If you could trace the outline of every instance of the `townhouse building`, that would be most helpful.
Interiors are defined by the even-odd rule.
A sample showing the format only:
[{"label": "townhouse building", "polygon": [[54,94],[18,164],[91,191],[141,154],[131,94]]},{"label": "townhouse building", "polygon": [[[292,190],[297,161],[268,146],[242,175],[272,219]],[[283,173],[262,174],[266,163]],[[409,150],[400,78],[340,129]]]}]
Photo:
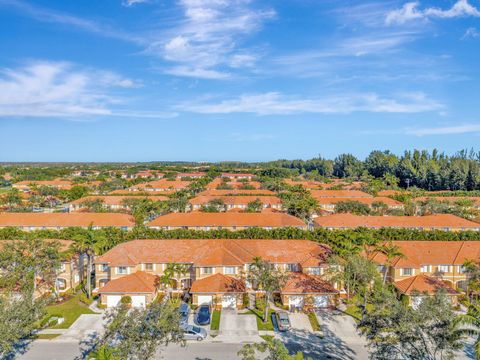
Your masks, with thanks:
[{"label": "townhouse building", "polygon": [[243,179],[251,180],[255,175],[250,173],[228,173],[226,172],[221,174],[221,178],[228,178],[232,180],[236,180]]},{"label": "townhouse building", "polygon": [[346,198],[342,197],[316,197],[320,209],[330,212],[335,212],[336,206],[339,202],[352,201],[358,202],[366,205],[371,208],[376,204],[382,203],[386,205],[390,209],[396,209],[400,210],[404,208],[404,204],[400,202],[387,197],[350,197]]},{"label": "townhouse building", "polygon": [[334,284],[330,284],[323,277],[328,268],[327,258],[332,251],[324,245],[305,240],[200,239],[180,240],[135,240],[120,244],[95,260],[97,291],[101,296],[101,302],[108,307],[116,306],[124,295],[132,297],[132,306],[144,306],[152,301],[159,293],[167,290],[161,286],[160,278],[169,264],[183,264],[185,271],[176,275],[172,283],[172,291],[184,294],[190,293],[193,305],[210,304],[225,308],[238,308],[243,306],[243,299],[250,294],[262,293],[261,289],[255,289],[245,278],[256,256],[272,263],[278,270],[288,273],[288,280],[285,286],[278,292],[284,305],[293,308],[309,307],[314,308],[329,307],[335,304],[339,293]]},{"label": "townhouse building", "polygon": [[261,189],[235,189],[225,190],[211,189],[209,190],[205,190],[199,193],[198,192],[198,196],[274,196],[277,194],[271,190]]},{"label": "townhouse building", "polygon": [[397,246],[402,255],[388,261],[383,253],[375,251],[368,255],[371,260],[378,264],[379,270],[397,289],[400,293],[409,297],[410,304],[417,306],[425,295],[432,295],[442,288],[455,304],[460,291],[466,290],[468,278],[465,272],[464,263],[469,260],[476,262],[480,261],[480,241],[392,241],[393,245]]},{"label": "townhouse building", "polygon": [[0,228],[11,227],[16,227],[26,231],[40,230],[44,229],[59,230],[70,227],[78,227],[87,228],[91,226],[95,229],[106,227],[116,227],[125,230],[130,230],[135,224],[133,217],[131,215],[118,213],[6,213],[0,213]]},{"label": "townhouse building", "polygon": [[192,211],[198,210],[212,201],[217,200],[221,200],[225,205],[225,212],[234,209],[238,209],[243,210],[247,208],[249,203],[259,200],[262,205],[262,208],[266,209],[268,208],[272,209],[281,210],[282,208],[282,203],[281,199],[275,196],[209,196],[201,195],[189,200],[189,203]]},{"label": "townhouse building", "polygon": [[225,212],[217,213],[195,212],[187,213],[172,213],[160,216],[147,224],[147,227],[158,229],[170,230],[177,229],[205,230],[224,229],[235,231],[252,228],[260,228],[269,230],[274,228],[293,227],[306,230],[308,226],[301,220],[293,216],[283,213],[239,213]]},{"label": "townhouse building", "polygon": [[100,201],[105,208],[112,210],[127,210],[130,208],[125,204],[125,200],[132,199],[147,199],[153,201],[168,201],[169,198],[165,196],[133,196],[110,195],[106,196],[87,196],[73,201],[68,204],[69,211],[71,212],[78,211],[84,208],[87,203],[91,202]]},{"label": "townhouse building", "polygon": [[351,229],[360,227],[364,227],[373,229],[388,228],[400,228],[422,230],[464,231],[466,230],[475,231],[480,231],[480,223],[473,222],[450,214],[438,214],[422,216],[362,216],[343,213],[317,217],[313,220],[314,226],[327,229]]},{"label": "townhouse building", "polygon": [[152,181],[144,183],[138,184],[129,188],[128,191],[139,192],[155,192],[174,191],[178,191],[187,188],[191,181],[178,180],[160,179],[161,180]]},{"label": "townhouse building", "polygon": [[53,187],[62,190],[69,190],[73,186],[71,181],[65,180],[25,180],[12,184],[12,187],[26,192],[31,190],[32,186],[36,186],[38,187],[42,186]]}]

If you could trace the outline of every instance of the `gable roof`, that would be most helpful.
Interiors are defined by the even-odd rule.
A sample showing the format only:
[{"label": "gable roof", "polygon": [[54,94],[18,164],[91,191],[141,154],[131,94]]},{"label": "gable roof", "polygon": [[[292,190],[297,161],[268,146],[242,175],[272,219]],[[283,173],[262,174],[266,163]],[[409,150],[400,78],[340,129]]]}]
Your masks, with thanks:
[{"label": "gable roof", "polygon": [[268,190],[263,189],[245,190],[240,189],[226,190],[220,190],[212,189],[210,190],[206,190],[199,193],[198,196],[241,196],[239,195],[248,196],[274,196],[275,192]]},{"label": "gable roof", "polygon": [[459,293],[444,282],[438,279],[421,274],[399,281],[394,282],[394,286],[402,293],[410,296],[413,292],[417,291],[421,293],[425,292],[431,295],[435,294],[438,290],[443,289],[450,295],[456,295]]},{"label": "gable roof", "polygon": [[355,228],[359,227],[380,228],[384,227],[407,228],[434,228],[438,229],[447,228],[460,228],[465,229],[480,230],[480,224],[449,214],[440,214],[421,216],[362,216],[345,213],[318,217],[314,219],[314,224],[320,227],[335,228]]},{"label": "gable roof", "polygon": [[273,263],[296,263],[305,266],[319,266],[324,265],[331,251],[327,246],[306,240],[284,240],[232,239],[163,239],[159,240],[147,239],[139,239],[119,244],[103,255],[96,258],[95,263],[107,263],[113,266],[133,266],[143,263],[191,263],[195,266],[240,266],[251,263],[256,256]]},{"label": "gable roof", "polygon": [[133,186],[129,189],[141,190],[156,189],[183,189],[187,187],[190,183],[190,181],[179,180],[159,179],[161,180],[152,181],[144,183],[141,183]]},{"label": "gable roof", "polygon": [[[464,264],[466,260],[472,260],[476,261],[480,260],[480,241],[392,241],[393,245],[399,246],[399,251],[405,256],[393,259],[391,263],[393,267],[400,268],[418,268],[424,265],[460,265]],[[386,264],[386,258],[384,254],[380,252],[375,252],[370,256],[371,260],[379,264]]]},{"label": "gable roof", "polygon": [[218,273],[201,279],[195,280],[192,284],[190,291],[192,293],[243,293],[246,289],[244,281],[237,279],[233,277]]},{"label": "gable roof", "polygon": [[150,227],[185,227],[232,227],[236,226],[241,227],[306,227],[306,224],[300,219],[284,213],[228,213],[230,212],[218,213],[191,212],[189,213],[172,213],[160,216],[146,225]]},{"label": "gable roof", "polygon": [[74,227],[88,227],[89,225],[105,227],[122,227],[126,226],[130,227],[134,226],[135,222],[131,215],[118,213],[0,213],[0,227],[5,227],[9,226],[16,227]]},{"label": "gable roof", "polygon": [[339,292],[327,281],[317,276],[314,276],[302,273],[290,273],[289,278],[284,286],[281,291],[284,294],[296,293],[307,294],[311,293],[320,294],[335,294]]},{"label": "gable roof", "polygon": [[155,275],[141,271],[137,271],[137,272],[115,279],[109,281],[98,291],[105,294],[110,293],[154,293],[158,287],[159,281],[159,277]]}]

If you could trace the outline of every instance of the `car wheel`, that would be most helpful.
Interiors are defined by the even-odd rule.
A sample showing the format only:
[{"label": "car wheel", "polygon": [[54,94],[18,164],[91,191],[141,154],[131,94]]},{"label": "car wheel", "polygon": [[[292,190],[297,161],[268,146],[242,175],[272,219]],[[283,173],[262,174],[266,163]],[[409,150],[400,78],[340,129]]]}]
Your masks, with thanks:
[{"label": "car wheel", "polygon": [[202,341],[203,339],[203,337],[199,337],[201,336],[197,337],[197,341]]}]

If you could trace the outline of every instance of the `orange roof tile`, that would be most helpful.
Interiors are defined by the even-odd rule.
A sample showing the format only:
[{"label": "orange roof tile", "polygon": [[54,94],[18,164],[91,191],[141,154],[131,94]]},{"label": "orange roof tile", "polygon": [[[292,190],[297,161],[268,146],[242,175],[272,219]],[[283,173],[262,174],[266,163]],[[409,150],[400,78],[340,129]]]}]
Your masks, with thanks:
[{"label": "orange roof tile", "polygon": [[103,255],[96,258],[95,263],[107,263],[113,266],[133,266],[143,263],[191,263],[195,266],[238,266],[251,263],[254,257],[260,257],[273,263],[296,263],[305,266],[321,266],[326,264],[327,258],[332,252],[327,246],[306,240],[275,240],[267,239],[263,240],[245,239],[167,239],[157,240],[145,239],[143,240],[135,240],[123,243],[116,246]]},{"label": "orange roof tile", "polygon": [[[404,256],[392,260],[391,265],[398,268],[418,268],[424,265],[460,265],[464,264],[466,260],[480,261],[480,241],[393,241],[392,244],[398,246],[399,250]],[[370,259],[379,264],[386,264],[386,258],[384,254],[380,252],[375,252],[370,255]]]},{"label": "orange roof tile", "polygon": [[332,228],[355,228],[359,227],[380,228],[384,227],[405,228],[441,229],[452,228],[475,230],[480,230],[480,224],[449,214],[439,214],[423,216],[361,216],[350,214],[333,214],[333,215],[317,217],[314,220],[315,225],[319,227]]},{"label": "orange roof tile", "polygon": [[190,291],[192,293],[241,293],[245,292],[246,287],[243,281],[230,276],[223,275],[223,274],[218,273],[201,279],[195,280],[192,284]]},{"label": "orange roof tile", "polygon": [[135,223],[133,218],[129,214],[111,213],[0,213],[0,227],[14,226],[19,227],[88,227],[91,223],[93,226],[108,227],[133,227]]},{"label": "orange roof tile", "polygon": [[363,197],[365,198],[359,197],[348,198],[336,197],[320,197],[316,199],[319,204],[336,204],[339,202],[350,201],[354,201],[371,206],[374,202],[382,202],[389,206],[402,206],[404,205],[400,202],[387,197]]},{"label": "orange roof tile", "polygon": [[269,205],[277,205],[281,204],[281,199],[275,196],[207,196],[201,195],[189,200],[189,203],[193,205],[204,205],[208,203],[213,200],[218,199],[222,200],[226,205],[246,205],[249,203],[258,199],[264,204]]},{"label": "orange roof tile", "polygon": [[189,212],[191,213],[172,213],[160,216],[146,225],[150,227],[240,227],[306,227],[306,224],[300,219],[290,215],[282,213],[229,213],[231,212],[217,213]]},{"label": "orange roof tile", "polygon": [[190,181],[176,180],[162,179],[160,180],[152,181],[145,183],[138,184],[131,187],[130,189],[143,190],[149,191],[151,189],[161,189],[165,190],[174,189],[178,190],[179,189],[185,189],[190,183]]},{"label": "orange roof tile", "polygon": [[281,291],[281,293],[286,294],[294,294],[298,293],[305,294],[335,294],[339,292],[329,283],[325,280],[317,276],[308,275],[303,273],[291,273],[285,285]]},{"label": "orange roof tile", "polygon": [[159,281],[159,277],[155,275],[141,271],[136,272],[116,279],[111,280],[102,287],[98,292],[102,294],[115,293],[154,293],[158,287]]},{"label": "orange roof tile", "polygon": [[261,189],[249,190],[243,190],[239,189],[229,190],[216,190],[212,189],[210,190],[206,190],[197,194],[200,196],[241,196],[239,195],[248,196],[271,196],[275,195],[274,191]]},{"label": "orange roof tile", "polygon": [[432,295],[437,291],[441,289],[446,290],[447,294],[452,295],[458,295],[459,293],[442,281],[422,274],[420,274],[400,281],[394,282],[394,285],[401,293],[409,295],[416,291],[422,293],[426,292],[427,294]]},{"label": "orange roof tile", "polygon": [[311,194],[315,199],[328,198],[372,198],[373,196],[367,193],[357,190],[310,190]]}]

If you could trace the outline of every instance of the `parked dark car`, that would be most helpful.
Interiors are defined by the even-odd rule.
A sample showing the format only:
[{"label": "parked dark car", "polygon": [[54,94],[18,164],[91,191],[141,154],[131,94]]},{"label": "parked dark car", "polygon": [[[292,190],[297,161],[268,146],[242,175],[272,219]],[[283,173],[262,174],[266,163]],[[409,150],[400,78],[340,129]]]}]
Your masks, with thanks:
[{"label": "parked dark car", "polygon": [[194,319],[196,324],[201,325],[206,325],[210,324],[211,312],[210,306],[208,305],[200,305],[197,309],[195,313],[195,317]]},{"label": "parked dark car", "polygon": [[286,331],[290,329],[292,327],[291,326],[288,313],[283,311],[280,311],[275,313],[276,320],[279,332],[280,331]]},{"label": "parked dark car", "polygon": [[181,317],[180,324],[183,325],[188,323],[188,317],[190,309],[188,304],[184,302],[183,302],[180,304],[179,311]]}]

